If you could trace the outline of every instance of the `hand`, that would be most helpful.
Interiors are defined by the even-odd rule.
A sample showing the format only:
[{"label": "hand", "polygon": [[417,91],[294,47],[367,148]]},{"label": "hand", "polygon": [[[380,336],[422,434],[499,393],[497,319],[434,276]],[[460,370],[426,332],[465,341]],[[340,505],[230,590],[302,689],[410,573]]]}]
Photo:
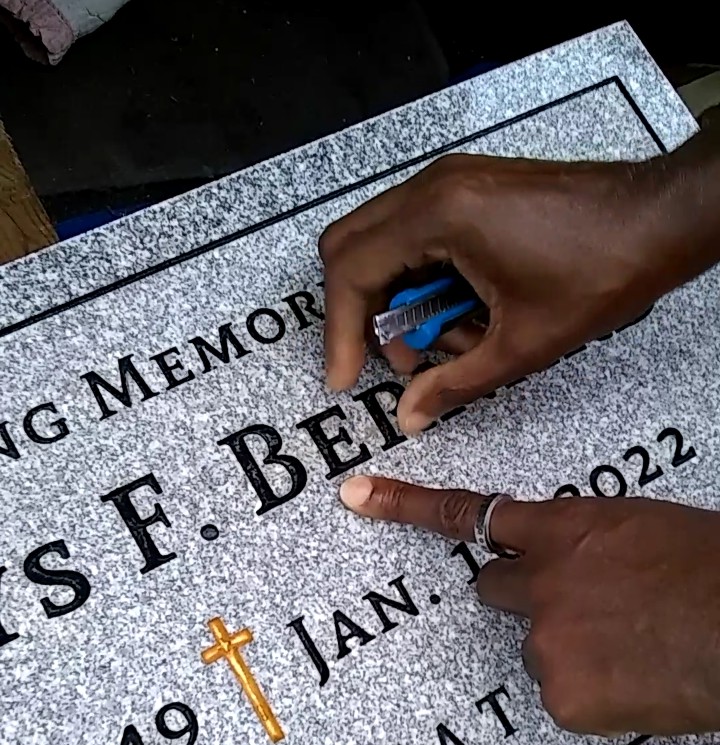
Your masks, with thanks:
[{"label": "hand", "polygon": [[[661,227],[669,212],[659,194],[667,189],[665,164],[589,163],[554,163],[453,154],[440,159],[410,180],[386,192],[329,227],[320,238],[320,253],[325,265],[327,374],[330,386],[340,390],[354,385],[364,362],[366,337],[371,315],[387,309],[392,285],[407,275],[449,261],[467,278],[491,311],[488,329],[469,325],[445,335],[438,348],[461,356],[414,377],[398,407],[399,424],[404,431],[416,434],[443,413],[470,402],[504,384],[548,366],[564,354],[639,317],[660,295],[671,288],[665,273],[653,271],[660,262],[660,243],[670,232]],[[410,374],[418,364],[417,355],[397,339],[382,350],[397,371]]]},{"label": "hand", "polygon": [[[490,527],[493,542],[520,555],[517,559],[494,559],[482,567],[476,587],[481,601],[489,606],[529,618],[532,627],[521,651],[527,672],[539,682],[543,704],[560,727],[580,733],[614,736],[631,732],[657,735],[720,732],[720,514],[661,501],[638,498],[577,498],[536,502],[503,502],[496,507]],[[380,478],[355,477],[342,485],[341,500],[362,516],[414,524],[459,540],[473,541],[473,526],[484,496],[460,490],[438,491]]]}]

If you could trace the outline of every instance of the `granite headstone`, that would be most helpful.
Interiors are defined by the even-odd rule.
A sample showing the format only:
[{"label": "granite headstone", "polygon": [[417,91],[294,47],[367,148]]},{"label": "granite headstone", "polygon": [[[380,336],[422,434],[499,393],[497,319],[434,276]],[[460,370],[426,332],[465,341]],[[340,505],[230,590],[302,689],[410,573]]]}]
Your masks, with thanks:
[{"label": "granite headstone", "polygon": [[470,583],[479,551],[411,528],[363,521],[338,503],[338,485],[353,472],[381,473],[427,484],[506,492],[532,499],[567,493],[614,495],[636,493],[716,507],[720,478],[712,454],[720,452],[718,361],[718,272],[712,272],[657,303],[645,318],[564,358],[548,371],[505,388],[413,440],[399,435],[392,412],[401,384],[379,360],[369,364],[355,390],[338,396],[327,391],[323,374],[321,269],[315,245],[326,224],[449,151],[562,159],[641,159],[674,149],[696,132],[697,125],[630,28],[621,23],[495,71],[0,269],[0,743],[211,743],[444,743],[569,743],[582,739],[558,730],[540,705],[537,689],[521,668],[522,622],[480,607]]}]

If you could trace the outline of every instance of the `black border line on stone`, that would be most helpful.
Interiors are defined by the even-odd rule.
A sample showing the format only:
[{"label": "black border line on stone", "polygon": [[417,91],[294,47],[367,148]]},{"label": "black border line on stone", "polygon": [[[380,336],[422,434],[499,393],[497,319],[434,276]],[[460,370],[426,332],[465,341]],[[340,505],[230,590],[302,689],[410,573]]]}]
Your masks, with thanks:
[{"label": "black border line on stone", "polygon": [[504,121],[463,137],[433,150],[333,191],[252,225],[231,233],[135,273],[61,304],[40,312],[0,329],[0,339],[51,317],[141,280],[278,223],[402,171],[447,153],[452,150],[592,92],[613,84],[617,87],[663,155],[668,152],[665,146],[619,77],[613,76],[604,80],[527,111]]}]

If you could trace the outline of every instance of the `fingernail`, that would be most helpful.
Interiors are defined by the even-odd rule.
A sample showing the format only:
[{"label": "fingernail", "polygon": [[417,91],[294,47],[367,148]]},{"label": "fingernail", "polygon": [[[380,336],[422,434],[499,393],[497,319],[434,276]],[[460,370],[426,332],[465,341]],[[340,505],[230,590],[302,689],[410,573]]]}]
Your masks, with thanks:
[{"label": "fingernail", "polygon": [[360,507],[370,498],[373,488],[373,483],[368,477],[362,476],[355,476],[345,481],[340,488],[340,498],[343,504],[350,509],[354,510]]},{"label": "fingernail", "polygon": [[409,434],[418,434],[433,422],[432,418],[420,412],[411,412],[405,419],[402,429]]}]

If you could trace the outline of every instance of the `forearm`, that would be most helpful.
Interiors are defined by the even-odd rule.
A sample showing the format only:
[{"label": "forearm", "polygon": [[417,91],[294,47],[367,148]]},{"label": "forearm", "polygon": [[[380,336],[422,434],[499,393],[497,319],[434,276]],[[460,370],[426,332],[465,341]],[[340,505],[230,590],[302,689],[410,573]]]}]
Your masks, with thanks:
[{"label": "forearm", "polygon": [[667,292],[698,276],[720,261],[720,128],[716,121],[671,154],[651,160],[639,168],[637,174],[640,180],[645,181],[652,196],[647,207],[645,245],[650,254],[647,258],[649,264],[656,269],[653,273],[658,296]]}]

